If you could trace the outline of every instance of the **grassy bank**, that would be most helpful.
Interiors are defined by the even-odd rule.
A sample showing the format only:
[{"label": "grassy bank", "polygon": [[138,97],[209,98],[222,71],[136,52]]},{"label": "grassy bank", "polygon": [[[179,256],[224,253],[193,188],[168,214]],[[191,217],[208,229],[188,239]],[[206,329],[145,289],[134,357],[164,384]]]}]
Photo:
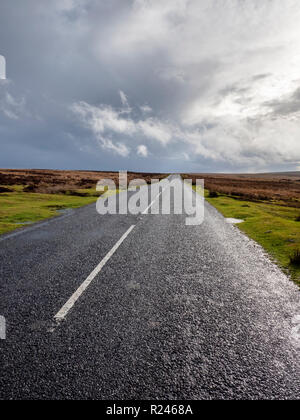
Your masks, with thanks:
[{"label": "grassy bank", "polygon": [[93,189],[77,190],[71,194],[44,194],[23,192],[23,186],[9,186],[9,188],[13,192],[1,193],[0,196],[0,234],[6,233],[29,224],[51,217],[59,215],[59,210],[71,208],[76,208],[95,202],[98,196],[97,192]]},{"label": "grassy bank", "polygon": [[296,283],[300,286],[300,263],[291,263],[291,257],[295,256],[300,247],[300,212],[299,208],[287,207],[266,202],[258,202],[246,201],[236,198],[223,195],[219,195],[216,197],[209,197],[209,192],[206,191],[206,200],[215,207],[227,218],[243,219],[245,221],[237,226],[246,234],[262,246],[284,271],[288,272]]},{"label": "grassy bank", "polygon": [[[93,187],[78,188],[73,184],[69,184],[53,185],[44,183],[41,188],[40,183],[36,188],[31,184],[19,185],[0,185],[0,235],[32,223],[51,217],[59,215],[59,211],[70,208],[77,208],[95,202],[102,193],[96,191],[96,182]],[[118,193],[118,188],[107,191],[107,187],[103,197]],[[146,176],[144,181],[151,182],[150,176]]]}]

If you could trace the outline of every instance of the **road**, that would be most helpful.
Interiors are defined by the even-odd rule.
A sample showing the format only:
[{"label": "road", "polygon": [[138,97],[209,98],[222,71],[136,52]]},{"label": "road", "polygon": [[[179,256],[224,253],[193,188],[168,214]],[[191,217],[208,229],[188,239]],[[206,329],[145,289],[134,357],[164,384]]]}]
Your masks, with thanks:
[{"label": "road", "polygon": [[[21,232],[0,238],[0,314],[7,319],[7,339],[1,341],[0,399],[295,399],[300,397],[300,339],[299,334],[300,294],[296,286],[266,257],[261,248],[226,221],[215,209],[205,202],[205,220],[200,226],[185,226],[185,214],[155,215],[151,214],[99,216],[93,204],[70,212],[63,216],[28,228]],[[152,205],[159,206],[161,194]]]}]

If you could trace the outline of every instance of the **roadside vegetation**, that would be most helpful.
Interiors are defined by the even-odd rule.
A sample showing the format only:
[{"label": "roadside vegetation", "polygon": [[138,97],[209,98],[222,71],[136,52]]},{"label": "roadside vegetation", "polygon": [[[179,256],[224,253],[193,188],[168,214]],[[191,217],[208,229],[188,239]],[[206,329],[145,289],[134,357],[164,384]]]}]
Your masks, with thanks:
[{"label": "roadside vegetation", "polygon": [[[108,179],[113,181],[118,188],[119,182],[119,172],[88,171],[41,170],[33,169],[24,170],[6,169],[0,169],[0,193],[2,188],[10,189],[11,187],[20,186],[24,187],[22,192],[48,194],[85,195],[90,195],[94,191],[96,185],[99,180]],[[127,178],[128,182],[138,179],[142,179],[150,184],[152,178],[163,179],[167,174],[151,174],[147,173],[127,172]]]},{"label": "roadside vegetation", "polygon": [[192,179],[194,185],[197,179],[204,179],[205,187],[209,190],[211,194],[217,193],[235,197],[245,200],[261,202],[265,202],[299,208],[299,218],[300,216],[300,171],[297,172],[254,174],[182,174],[183,179]]},{"label": "roadside vegetation", "polygon": [[300,287],[300,209],[298,208],[267,201],[248,200],[242,199],[238,196],[231,196],[206,189],[205,194],[207,201],[215,207],[227,218],[241,219],[245,221],[237,225],[247,235],[261,245],[286,273],[290,274],[293,279]]},{"label": "roadside vegetation", "polygon": [[[117,188],[119,183],[119,172],[83,171],[41,170],[26,170],[0,169],[0,234],[6,233],[33,223],[50,217],[57,216],[64,210],[71,208],[76,208],[96,202],[97,198],[103,193],[96,191],[96,185],[99,180],[104,179],[109,179],[114,181]],[[139,173],[127,172],[128,183],[134,179],[142,179],[150,184],[152,178],[161,179],[167,176],[164,174],[157,174]],[[117,189],[111,193],[119,193]]]},{"label": "roadside vegetation", "polygon": [[6,233],[18,228],[23,227],[29,224],[51,217],[59,215],[60,211],[71,208],[77,208],[95,202],[99,194],[94,190],[77,190],[75,194],[47,194],[24,192],[24,186],[9,186],[10,192],[5,192],[0,194],[0,234]]}]

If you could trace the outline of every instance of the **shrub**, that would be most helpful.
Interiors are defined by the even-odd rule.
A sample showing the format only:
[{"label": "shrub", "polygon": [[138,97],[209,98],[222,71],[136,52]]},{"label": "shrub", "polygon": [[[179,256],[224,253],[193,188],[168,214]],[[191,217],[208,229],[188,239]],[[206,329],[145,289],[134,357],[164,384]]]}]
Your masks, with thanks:
[{"label": "shrub", "polygon": [[4,193],[13,192],[13,190],[9,189],[10,188],[2,187],[0,185],[0,193]]},{"label": "shrub", "polygon": [[210,191],[209,193],[209,197],[212,198],[217,198],[218,197],[218,193],[215,191]]},{"label": "shrub", "polygon": [[296,249],[298,250],[295,250],[293,254],[290,258],[290,264],[298,266],[300,266],[300,249]]},{"label": "shrub", "polygon": [[35,192],[35,185],[30,184],[28,185],[25,187],[24,186],[23,192]]}]

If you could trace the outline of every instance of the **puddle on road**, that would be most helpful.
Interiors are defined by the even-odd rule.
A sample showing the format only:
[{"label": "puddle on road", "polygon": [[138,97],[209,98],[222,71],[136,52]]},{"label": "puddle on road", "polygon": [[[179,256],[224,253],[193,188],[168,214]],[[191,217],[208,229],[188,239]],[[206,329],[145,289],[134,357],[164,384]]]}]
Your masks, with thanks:
[{"label": "puddle on road", "polygon": [[230,224],[237,224],[242,223],[245,221],[241,219],[230,218],[226,218],[226,222]]}]

